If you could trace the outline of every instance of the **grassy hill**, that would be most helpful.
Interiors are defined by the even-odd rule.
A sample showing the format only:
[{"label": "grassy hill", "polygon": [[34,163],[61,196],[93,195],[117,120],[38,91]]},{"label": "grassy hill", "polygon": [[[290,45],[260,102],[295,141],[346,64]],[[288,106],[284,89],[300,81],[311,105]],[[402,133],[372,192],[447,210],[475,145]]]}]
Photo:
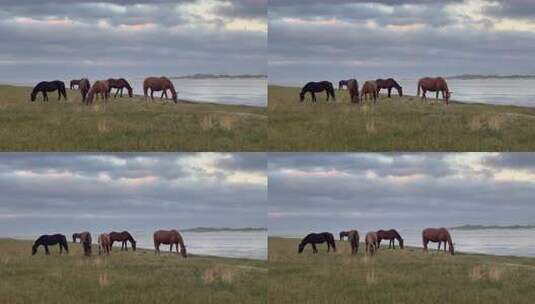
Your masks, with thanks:
[{"label": "grassy hill", "polygon": [[83,105],[78,91],[68,91],[69,102],[58,102],[56,92],[49,94],[49,103],[42,103],[40,93],[37,102],[29,103],[30,87],[0,85],[0,151],[265,151],[267,135],[267,117],[265,108],[205,103],[181,102],[177,104],[170,102],[144,102],[143,97],[110,99],[106,105],[100,100],[90,106]]},{"label": "grassy hill", "polygon": [[336,91],[338,101],[326,103],[324,93],[318,94],[318,104],[312,104],[308,95],[305,103],[300,103],[298,97],[300,88],[268,86],[268,111],[269,119],[268,144],[271,151],[531,151],[535,150],[535,108],[478,104],[453,102],[446,106],[429,98],[433,103],[424,103],[416,96],[394,96],[390,99],[382,95],[375,106],[369,102],[361,107],[350,103],[347,91]]},{"label": "grassy hill", "polygon": [[269,303],[276,303],[408,303],[464,303],[469,304],[488,303],[532,303],[535,298],[535,258],[509,257],[457,253],[454,257],[431,250],[428,255],[424,255],[421,248],[410,248],[391,250],[382,247],[375,257],[364,257],[364,247],[361,243],[358,256],[352,256],[348,242],[337,242],[338,250],[335,254],[326,252],[325,244],[318,246],[319,254],[314,255],[308,246],[302,254],[297,254],[297,246],[300,240],[270,237],[268,241],[269,255]]},{"label": "grassy hill", "polygon": [[89,258],[83,256],[80,245],[69,243],[70,254],[60,256],[58,246],[50,247],[51,255],[46,257],[41,246],[37,255],[31,256],[31,241],[0,239],[0,303],[200,303],[267,303],[267,262],[239,259],[199,256],[190,256],[186,259],[172,255],[164,250],[159,257],[149,250],[142,250],[122,252],[115,247],[110,256],[98,256],[96,245],[93,249],[94,255]]}]

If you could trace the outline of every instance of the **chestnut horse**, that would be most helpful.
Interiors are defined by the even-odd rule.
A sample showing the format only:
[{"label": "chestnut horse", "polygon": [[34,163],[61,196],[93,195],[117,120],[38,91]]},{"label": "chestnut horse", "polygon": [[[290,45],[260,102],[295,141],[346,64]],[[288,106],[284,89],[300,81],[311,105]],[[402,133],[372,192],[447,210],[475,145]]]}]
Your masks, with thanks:
[{"label": "chestnut horse", "polygon": [[86,104],[92,103],[95,96],[96,95],[100,94],[101,99],[103,99],[107,104],[108,94],[108,86],[107,81],[100,81],[100,80],[95,82],[88,92],[85,100]]},{"label": "chestnut horse", "polygon": [[112,242],[111,242],[109,234],[103,233],[104,234],[100,234],[98,238],[99,250],[99,255],[101,255],[103,250],[107,255],[109,255],[109,254],[111,250],[111,246]]},{"label": "chestnut horse", "polygon": [[78,87],[81,93],[82,97],[82,102],[84,102],[89,91],[91,86],[89,80],[85,78],[84,78],[80,80],[79,79]]},{"label": "chestnut horse", "polygon": [[358,81],[355,79],[351,79],[347,80],[347,87],[349,92],[350,98],[351,103],[359,103],[359,92]]},{"label": "chestnut horse", "polygon": [[162,91],[161,100],[165,94],[166,99],[168,98],[167,94],[167,90],[171,91],[173,101],[176,103],[178,102],[177,98],[177,94],[173,84],[167,77],[149,77],[144,80],[143,85],[145,100],[147,100],[148,96],[148,90],[151,89],[151,100],[154,100],[153,95],[154,91]]},{"label": "chestnut horse", "polygon": [[33,89],[30,95],[32,103],[34,101],[35,101],[38,93],[41,92],[43,96],[43,102],[48,101],[48,97],[47,92],[52,92],[57,90],[58,92],[58,101],[61,100],[62,95],[66,101],[67,99],[65,84],[62,81],[56,80],[53,81],[47,82],[48,81],[43,81],[37,84]]},{"label": "chestnut horse", "polygon": [[45,250],[45,254],[48,255],[50,254],[48,247],[54,245],[59,244],[60,254],[64,253],[63,252],[64,248],[66,252],[68,255],[68,246],[66,237],[62,234],[55,234],[53,235],[41,235],[34,243],[32,247],[32,255],[35,255],[39,246],[44,246]]},{"label": "chestnut horse", "polygon": [[80,243],[82,244],[85,256],[91,256],[92,242],[91,234],[88,232],[83,232],[79,233],[75,233],[72,235],[73,241],[75,244],[77,239],[80,239]]},{"label": "chestnut horse", "polygon": [[392,88],[394,88],[398,91],[398,95],[402,98],[402,88],[393,78],[390,78],[386,79],[378,79],[376,80],[377,88],[377,94],[379,94],[380,90],[383,89],[387,89],[388,91],[388,98],[391,98],[391,94]]},{"label": "chestnut horse", "polygon": [[120,97],[123,97],[123,89],[126,88],[128,92],[129,97],[132,98],[133,96],[133,90],[132,88],[126,79],[122,78],[116,79],[110,78],[107,80],[108,84],[108,95],[114,87],[116,90],[114,97],[115,99],[119,93],[120,91]]},{"label": "chestnut horse", "polygon": [[375,232],[368,232],[366,235],[365,240],[366,250],[366,254],[372,256],[376,253],[376,251],[378,248],[378,242],[377,233]]},{"label": "chestnut horse", "polygon": [[123,231],[121,232],[111,232],[109,233],[111,244],[110,246],[113,246],[113,242],[118,241],[122,242],[121,243],[121,251],[126,250],[124,251],[128,251],[127,244],[128,240],[130,242],[132,247],[133,251],[136,251],[136,242],[132,236],[128,231]]},{"label": "chestnut horse", "polygon": [[373,99],[374,103],[376,103],[378,94],[377,91],[377,85],[375,81],[366,81],[363,85],[361,91],[361,99],[363,103],[366,99],[368,94]]},{"label": "chestnut horse", "polygon": [[155,254],[159,254],[160,250],[159,248],[160,244],[170,244],[170,252],[172,252],[173,245],[175,245],[176,251],[178,255],[179,251],[179,244],[180,246],[180,251],[181,255],[185,258],[187,257],[186,247],[184,243],[183,239],[181,235],[178,231],[173,229],[174,230],[159,230],[153,233],[153,237],[155,249]]},{"label": "chestnut horse", "polygon": [[444,252],[446,252],[446,242],[449,247],[449,251],[451,255],[454,255],[454,248],[451,237],[447,229],[443,228],[427,228],[423,230],[422,235],[423,244],[424,248],[424,252],[427,252],[428,248],[427,247],[429,242],[438,242],[439,246],[438,250],[440,250],[440,243],[444,241]]},{"label": "chestnut horse", "polygon": [[306,93],[310,93],[313,102],[317,102],[316,98],[315,93],[320,93],[318,92],[326,91],[326,100],[328,101],[330,96],[332,96],[334,102],[336,100],[335,97],[334,88],[332,83],[328,81],[321,81],[319,82],[308,82],[302,89],[299,95],[300,97],[300,101],[303,102]]},{"label": "chestnut horse", "polygon": [[313,253],[316,254],[318,251],[316,247],[316,244],[320,244],[326,242],[327,244],[327,251],[329,252],[332,246],[334,252],[336,252],[336,247],[334,239],[334,237],[331,233],[325,232],[321,232],[323,233],[311,233],[306,236],[301,242],[298,246],[298,253],[302,253],[304,249],[307,244],[311,244],[311,245],[313,249]]},{"label": "chestnut horse", "polygon": [[378,245],[379,247],[382,240],[385,239],[389,240],[389,248],[393,247],[391,248],[395,249],[395,241],[393,240],[398,240],[400,248],[403,249],[404,247],[404,243],[403,239],[398,232],[394,229],[389,229],[391,230],[381,230],[377,231]]},{"label": "chestnut horse", "polygon": [[426,100],[426,91],[436,92],[436,98],[437,100],[440,92],[442,92],[442,96],[445,103],[447,105],[449,101],[451,94],[449,91],[447,83],[445,79],[441,77],[434,78],[427,77],[421,78],[418,82],[417,92],[417,96],[420,96],[420,90],[422,90],[422,100]]}]

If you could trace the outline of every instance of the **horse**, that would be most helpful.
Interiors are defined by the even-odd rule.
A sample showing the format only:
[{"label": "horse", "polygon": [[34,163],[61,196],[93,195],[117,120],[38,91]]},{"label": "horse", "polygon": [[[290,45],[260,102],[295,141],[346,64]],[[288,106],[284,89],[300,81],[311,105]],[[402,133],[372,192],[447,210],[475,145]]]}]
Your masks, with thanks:
[{"label": "horse", "polygon": [[103,250],[107,255],[109,255],[109,254],[111,250],[111,246],[112,242],[111,242],[109,234],[102,233],[104,234],[100,234],[98,238],[99,250],[99,255],[101,255]]},{"label": "horse", "polygon": [[71,80],[70,83],[70,89],[73,90],[75,86],[78,86],[79,88],[80,82],[82,80]]},{"label": "horse", "polygon": [[181,255],[185,258],[187,257],[186,247],[184,243],[183,239],[181,235],[178,231],[173,229],[168,231],[166,230],[159,230],[153,233],[153,237],[155,249],[155,254],[160,254],[159,248],[160,244],[170,244],[170,252],[172,252],[173,245],[175,245],[176,251],[178,255],[179,251],[178,247],[180,244],[180,251]]},{"label": "horse", "polygon": [[444,252],[446,252],[446,242],[449,246],[449,251],[451,255],[454,255],[454,248],[451,237],[447,229],[443,228],[427,228],[422,231],[422,239],[424,248],[424,252],[428,251],[427,247],[429,242],[438,242],[439,246],[438,250],[440,250],[440,243],[444,241]]},{"label": "horse", "polygon": [[379,230],[377,231],[378,245],[379,247],[382,240],[385,239],[389,240],[389,248],[393,247],[391,248],[395,249],[395,244],[394,240],[398,240],[399,245],[402,250],[404,247],[404,241],[403,239],[398,232],[394,229],[389,229],[391,230]]},{"label": "horse", "polygon": [[77,239],[80,239],[80,243],[82,244],[84,251],[84,255],[89,256],[91,256],[91,251],[92,241],[91,234],[88,232],[82,232],[80,233],[74,233],[72,236],[73,240],[73,244],[74,242],[75,244]]},{"label": "horse", "polygon": [[348,80],[341,80],[340,79],[339,84],[338,90],[344,89],[343,88],[345,85],[347,88],[347,84]]},{"label": "horse", "polygon": [[109,246],[113,246],[113,242],[117,241],[121,241],[122,243],[121,247],[121,251],[123,250],[127,251],[128,250],[127,245],[127,241],[130,241],[133,251],[136,251],[136,242],[133,238],[130,233],[126,231],[121,231],[123,232],[111,232],[109,233],[111,245]]},{"label": "horse", "polygon": [[363,102],[367,99],[367,95],[370,95],[370,98],[372,98],[374,102],[375,103],[376,103],[378,94],[377,91],[377,85],[375,81],[366,81],[363,85],[361,91],[361,101]]},{"label": "horse", "polygon": [[99,80],[94,83],[89,90],[86,96],[85,101],[86,104],[92,103],[95,96],[96,95],[100,94],[101,99],[104,99],[105,103],[107,103],[108,95],[108,86],[107,81],[103,81]]},{"label": "horse", "polygon": [[334,237],[331,233],[325,232],[321,232],[323,233],[311,233],[306,236],[301,242],[298,246],[298,253],[302,253],[302,252],[307,244],[311,244],[311,245],[313,249],[313,253],[316,254],[318,251],[315,245],[320,244],[326,242],[327,244],[327,251],[329,252],[332,246],[334,252],[336,252],[336,247],[334,239]]},{"label": "horse", "polygon": [[110,78],[107,80],[108,84],[108,95],[114,87],[116,90],[117,88],[114,98],[116,98],[120,91],[120,97],[123,97],[123,89],[126,88],[128,92],[129,97],[132,98],[133,96],[133,90],[132,88],[126,79],[122,78],[116,79]]},{"label": "horse", "polygon": [[54,245],[59,244],[60,254],[64,253],[63,252],[63,248],[66,252],[68,255],[68,246],[66,237],[62,234],[54,234],[52,235],[41,235],[34,243],[32,247],[32,255],[35,255],[39,246],[44,246],[45,250],[45,254],[48,255],[50,254],[48,247]]},{"label": "horse", "polygon": [[365,237],[366,253],[368,255],[373,256],[378,248],[378,242],[377,233],[375,232],[368,232]]},{"label": "horse", "polygon": [[344,237],[348,237],[350,231],[342,231],[339,233],[339,237],[340,241],[343,241]]},{"label": "horse", "polygon": [[359,101],[359,94],[358,81],[355,79],[351,79],[347,80],[347,87],[349,92],[351,103],[358,103]]},{"label": "horse", "polygon": [[88,79],[84,78],[80,80],[79,81],[78,87],[81,93],[82,99],[82,101],[85,101],[87,94],[89,91],[91,87],[90,82]]},{"label": "horse", "polygon": [[426,91],[436,92],[436,98],[437,100],[440,92],[442,92],[442,96],[445,104],[448,105],[449,99],[451,96],[446,80],[441,77],[434,78],[426,77],[425,78],[421,78],[418,82],[417,92],[417,96],[420,96],[420,90],[422,90],[422,95],[421,99],[426,100]]},{"label": "horse", "polygon": [[32,102],[36,100],[36,97],[39,92],[41,92],[43,96],[43,102],[48,101],[48,97],[47,92],[52,92],[57,90],[58,92],[58,102],[59,100],[60,102],[62,95],[66,101],[67,99],[65,84],[61,81],[57,80],[55,80],[50,82],[45,81],[39,82],[33,89],[30,96]]},{"label": "horse", "polygon": [[145,101],[148,97],[148,90],[151,89],[151,100],[154,100],[153,95],[154,91],[162,91],[161,100],[165,94],[166,99],[168,98],[167,94],[167,90],[171,91],[173,101],[176,103],[178,102],[177,98],[177,94],[173,84],[167,77],[149,77],[144,79],[143,86]]},{"label": "horse", "polygon": [[316,101],[315,93],[320,93],[318,92],[326,91],[326,97],[327,95],[326,101],[329,101],[329,98],[331,95],[334,101],[336,100],[334,90],[334,88],[331,82],[327,81],[321,81],[319,82],[308,82],[302,89],[299,95],[300,95],[300,101],[303,102],[304,100],[305,95],[307,92],[311,94],[312,100],[313,102],[317,102]]},{"label": "horse", "polygon": [[360,239],[359,234],[357,230],[352,230],[347,232],[348,234],[348,239],[350,243],[352,251],[352,255],[357,254],[358,254],[358,251]]},{"label": "horse", "polygon": [[398,95],[402,98],[402,88],[393,78],[392,78],[385,79],[378,79],[376,80],[377,88],[377,94],[379,94],[380,90],[383,89],[387,89],[388,91],[388,98],[391,98],[391,94],[392,88],[394,88],[398,91]]}]

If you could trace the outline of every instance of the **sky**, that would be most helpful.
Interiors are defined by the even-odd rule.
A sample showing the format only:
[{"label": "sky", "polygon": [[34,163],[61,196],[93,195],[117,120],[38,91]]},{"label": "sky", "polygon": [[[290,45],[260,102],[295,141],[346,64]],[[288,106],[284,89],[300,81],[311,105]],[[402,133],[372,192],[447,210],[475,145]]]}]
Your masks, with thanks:
[{"label": "sky", "polygon": [[112,77],[143,77],[153,75],[185,75],[197,73],[238,74],[267,72],[267,0],[122,0],[114,1],[58,0],[47,1],[35,0],[0,0],[0,82],[28,82],[45,79],[68,79],[86,77],[93,79],[102,79]]},{"label": "sky", "polygon": [[352,154],[338,153],[270,153],[268,167],[269,184],[268,191],[268,229],[270,235],[291,235],[325,231],[338,231],[353,228],[363,231],[394,228],[414,230],[429,227],[450,227],[467,224],[496,225],[535,224],[535,153],[414,153],[406,154],[356,153]]},{"label": "sky", "polygon": [[272,0],[269,4],[269,57],[268,70],[270,83],[301,83],[314,80],[336,80],[354,77],[360,80],[392,77],[405,78],[417,78],[425,76],[448,76],[468,73],[475,74],[535,74],[535,62],[532,57],[535,46],[535,1],[527,0],[380,0],[374,2],[358,0]]},{"label": "sky", "polygon": [[0,236],[25,236],[56,232],[129,230],[151,232],[157,229],[180,229],[196,227],[267,227],[267,185],[265,153],[216,153],[102,154],[75,154],[17,153],[0,155]]}]

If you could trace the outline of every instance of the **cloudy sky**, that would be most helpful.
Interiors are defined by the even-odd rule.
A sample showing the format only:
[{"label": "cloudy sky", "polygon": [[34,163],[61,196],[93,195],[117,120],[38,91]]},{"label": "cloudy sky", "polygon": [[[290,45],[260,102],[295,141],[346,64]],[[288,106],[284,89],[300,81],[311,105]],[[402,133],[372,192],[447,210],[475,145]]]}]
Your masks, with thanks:
[{"label": "cloudy sky", "polygon": [[468,73],[498,74],[535,73],[533,54],[535,47],[535,2],[530,0],[381,0],[372,2],[363,0],[339,0],[331,1],[309,0],[271,0],[269,6],[269,74],[271,83],[300,83],[307,80],[322,79],[338,80],[344,78],[372,79],[390,76],[404,78],[413,78],[429,75],[452,75]]},{"label": "cloudy sky", "polygon": [[173,228],[182,229],[200,226],[223,227],[267,227],[267,194],[266,157],[264,153],[200,154],[181,153],[177,154],[39,154],[0,154],[0,236],[20,236],[59,231],[101,231],[130,229],[136,231],[160,228]]},{"label": "cloudy sky", "polygon": [[269,184],[268,194],[269,200],[268,230],[271,235],[284,234],[299,234],[315,231],[338,231],[352,227],[365,231],[388,228],[405,229],[417,229],[440,226],[449,227],[466,224],[535,224],[535,153],[527,154],[438,153],[410,154],[375,154],[311,153],[277,154],[270,153],[268,166]]},{"label": "cloudy sky", "polygon": [[41,79],[66,79],[82,77],[101,78],[112,76],[139,77],[150,75],[181,75],[195,73],[266,73],[267,53],[267,0],[131,0],[104,1],[54,0],[50,1],[26,0],[0,0],[0,81],[25,82]]}]

